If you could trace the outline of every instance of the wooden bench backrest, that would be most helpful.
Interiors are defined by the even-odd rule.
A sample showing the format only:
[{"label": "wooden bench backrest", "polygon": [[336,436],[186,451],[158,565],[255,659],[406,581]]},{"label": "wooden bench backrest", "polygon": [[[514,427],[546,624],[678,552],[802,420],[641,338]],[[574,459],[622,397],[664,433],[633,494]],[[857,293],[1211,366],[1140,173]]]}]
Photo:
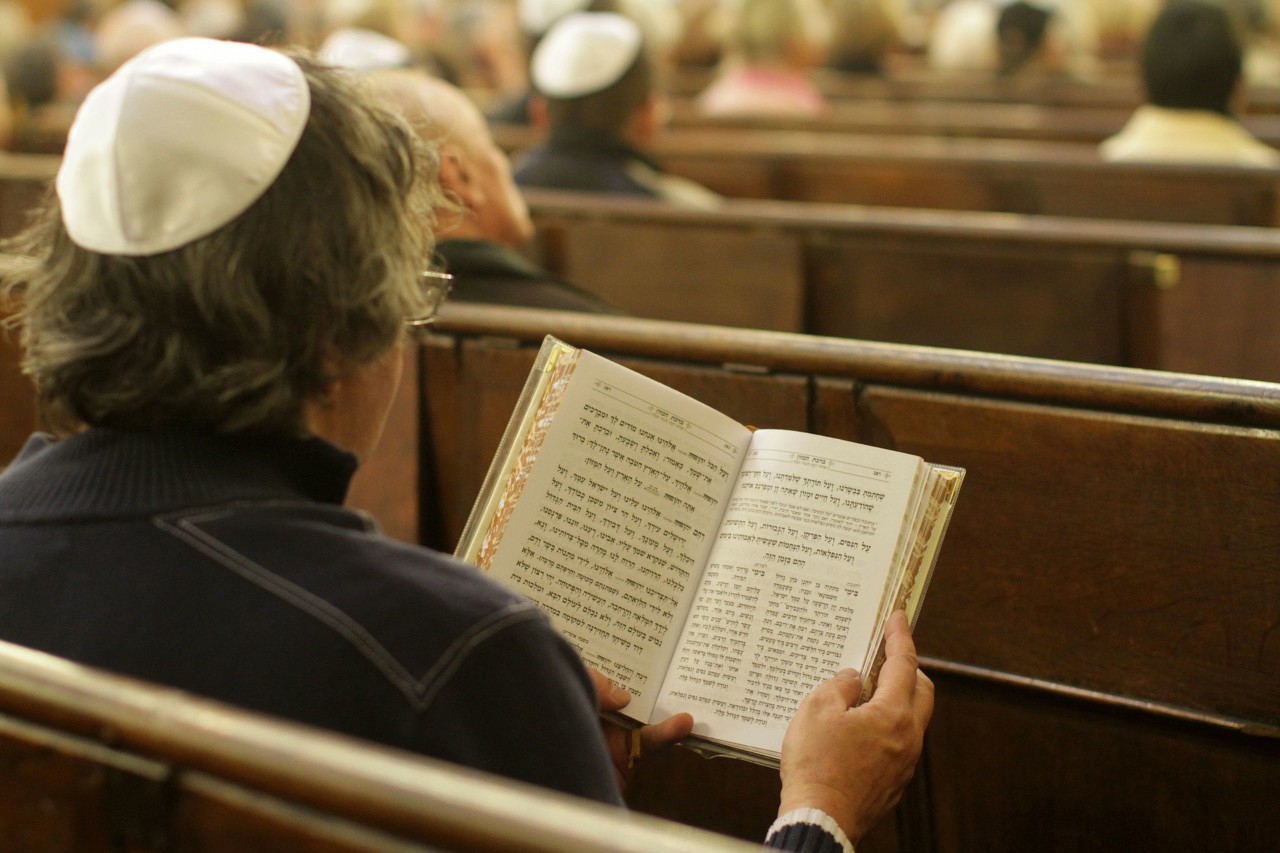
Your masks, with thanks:
[{"label": "wooden bench backrest", "polygon": [[[1280,650],[1271,634],[1280,614],[1275,567],[1280,557],[1280,490],[1280,386],[742,330],[461,305],[452,307],[424,351],[426,402],[425,464],[432,472],[422,509],[437,546],[452,547],[507,420],[543,331],[614,357],[750,424],[804,429],[903,450],[968,468],[968,478],[933,581],[917,637],[931,670],[957,698],[939,700],[939,733],[931,737],[925,794],[937,802],[926,822],[945,823],[948,849],[970,849],[959,840],[981,838],[987,849],[1018,849],[1027,832],[1080,831],[1109,808],[1140,818],[1108,839],[1123,848],[1125,838],[1214,838],[1218,820],[1172,813],[1165,828],[1150,825],[1168,802],[1195,803],[1202,781],[1160,778],[1158,795],[1136,759],[1173,771],[1173,758],[1201,760],[1196,772],[1216,781],[1280,782]],[[1247,785],[1233,785],[1204,810],[1222,808],[1245,821],[1229,834],[1243,843],[1262,839],[1239,798],[1259,808],[1262,795]],[[653,784],[651,807],[688,817],[693,792],[669,781]],[[1040,760],[1091,764],[1111,782],[1065,779]],[[724,778],[735,773],[681,765],[678,777],[710,773],[742,799],[767,781],[756,777],[740,791]],[[1016,745],[983,722],[987,714],[1018,728]],[[990,767],[972,763],[984,748],[995,756]],[[1006,823],[985,825],[995,809]]]},{"label": "wooden bench backrest", "polygon": [[[679,128],[736,128],[809,130],[821,133],[876,133],[885,135],[1033,140],[1095,145],[1120,131],[1132,115],[1134,107],[1102,104],[1052,105],[1022,102],[945,99],[923,100],[893,99],[833,99],[819,116],[705,116],[693,99],[676,97],[670,103],[671,126]],[[1256,138],[1274,146],[1280,139],[1280,122],[1274,114],[1257,112],[1241,116],[1240,121]]]},{"label": "wooden bench backrest", "polygon": [[[998,77],[982,73],[937,72],[927,68],[893,68],[884,75],[845,74],[821,67],[810,72],[811,79],[823,94],[831,101],[948,102],[1022,104],[1055,107],[1107,108],[1133,110],[1145,100],[1139,69],[1132,63],[1120,68],[1112,68],[1092,79],[1086,80],[1051,76],[1020,78]],[[682,67],[666,78],[666,89],[672,97],[679,99],[697,97],[715,77],[714,69]],[[1280,111],[1280,88],[1250,81],[1243,106],[1244,114],[1270,114]]]},{"label": "wooden bench backrest", "polygon": [[56,172],[61,159],[59,155],[35,154],[13,154],[0,152],[0,239],[12,236],[24,227],[30,213],[43,198]]},{"label": "wooden bench backrest", "polygon": [[1280,337],[1271,332],[1280,310],[1280,236],[1266,229],[1116,222],[774,202],[734,201],[715,211],[686,211],[652,202],[532,190],[526,193],[541,239],[539,259],[562,276],[592,290],[636,316],[937,346],[1256,379],[1280,380]]},{"label": "wooden bench backrest", "polygon": [[[994,139],[948,139],[787,130],[727,128],[674,128],[657,139],[652,151],[665,168],[730,197],[883,205],[1214,224],[1273,225],[1277,222],[1277,187],[1280,170],[1206,165],[1105,163],[1090,146]],[[508,151],[521,152],[537,140],[531,129],[496,126],[495,137]]]},{"label": "wooden bench backrest", "polygon": [[124,850],[405,851],[411,850],[510,851],[748,851],[757,847],[258,714],[131,679],[122,678],[11,644],[0,643],[0,796],[0,835],[7,849],[75,852]]},{"label": "wooden bench backrest", "polygon": [[[0,469],[7,465],[11,459],[20,449],[36,425],[36,403],[34,386],[21,370],[22,353],[17,329],[6,328],[5,323],[11,319],[13,308],[0,300]],[[12,256],[0,255],[0,277],[16,262]]]}]

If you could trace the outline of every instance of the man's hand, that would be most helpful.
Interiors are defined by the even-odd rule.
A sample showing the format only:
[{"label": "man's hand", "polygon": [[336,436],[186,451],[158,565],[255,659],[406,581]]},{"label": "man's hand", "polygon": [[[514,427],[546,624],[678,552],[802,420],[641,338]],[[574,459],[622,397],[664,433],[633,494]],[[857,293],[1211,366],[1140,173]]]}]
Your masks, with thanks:
[{"label": "man's hand", "polygon": [[783,784],[779,815],[798,808],[818,808],[830,815],[855,843],[898,802],[912,775],[923,746],[923,736],[933,710],[934,690],[932,682],[919,670],[915,648],[905,614],[900,611],[891,615],[886,631],[886,657],[875,692],[867,703],[854,708],[861,691],[861,678],[854,669],[844,670],[819,686],[802,702],[788,728],[782,747],[781,775]]},{"label": "man's hand", "polygon": [[[615,766],[620,788],[625,791],[636,759],[660,751],[690,735],[693,725],[693,717],[687,713],[679,713],[657,724],[643,726],[637,730],[629,729],[605,719],[601,721],[606,743]],[[594,683],[599,701],[599,708],[602,713],[617,711],[628,705],[632,697],[626,690],[613,684],[605,675],[588,666],[588,672]]]}]

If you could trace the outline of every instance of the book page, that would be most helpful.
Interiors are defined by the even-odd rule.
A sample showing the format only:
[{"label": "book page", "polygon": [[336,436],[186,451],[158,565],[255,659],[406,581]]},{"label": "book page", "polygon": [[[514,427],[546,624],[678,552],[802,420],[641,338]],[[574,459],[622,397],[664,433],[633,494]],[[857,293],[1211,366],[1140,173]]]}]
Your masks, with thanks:
[{"label": "book page", "polygon": [[924,463],[916,456],[800,433],[766,430],[756,432],[732,496],[654,714],[658,717],[689,710],[695,717],[694,735],[775,752],[800,700],[817,684],[845,666],[863,668],[903,522]]},{"label": "book page", "polygon": [[704,404],[594,354],[581,351],[558,407],[499,541],[480,566],[514,586],[549,613],[556,625],[580,651],[587,662],[630,691],[634,700],[623,712],[642,721],[648,718],[717,529],[740,462],[751,440],[750,431]]}]

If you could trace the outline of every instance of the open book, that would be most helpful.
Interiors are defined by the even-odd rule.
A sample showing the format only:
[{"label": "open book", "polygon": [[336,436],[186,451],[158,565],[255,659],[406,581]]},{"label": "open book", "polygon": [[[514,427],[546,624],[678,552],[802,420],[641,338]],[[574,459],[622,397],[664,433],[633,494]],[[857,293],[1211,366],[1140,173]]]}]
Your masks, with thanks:
[{"label": "open book", "polygon": [[785,729],[802,697],[844,666],[860,669],[869,696],[883,655],[883,628],[892,609],[905,608],[914,624],[964,471],[928,464],[916,456],[806,433],[750,428],[685,395],[606,359],[547,337],[461,539],[457,555],[513,586],[544,608],[589,664],[634,694],[624,714],[643,724],[689,710],[702,750],[776,763]]}]

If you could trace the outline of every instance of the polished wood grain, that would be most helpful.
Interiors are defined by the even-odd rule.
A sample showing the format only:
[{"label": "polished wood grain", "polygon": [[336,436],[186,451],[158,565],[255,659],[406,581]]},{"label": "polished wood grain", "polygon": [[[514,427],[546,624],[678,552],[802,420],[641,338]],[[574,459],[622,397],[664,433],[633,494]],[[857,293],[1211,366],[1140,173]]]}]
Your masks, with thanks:
[{"label": "polished wood grain", "polygon": [[[915,453],[968,468],[968,475],[917,632],[926,668],[939,682],[938,720],[907,801],[863,846],[878,851],[1076,850],[1153,849],[1188,844],[1212,849],[1265,850],[1273,834],[1267,804],[1280,780],[1280,650],[1274,640],[1280,555],[1280,490],[1280,385],[1265,383],[760,331],[483,306],[449,306],[423,352],[430,454],[441,474],[423,497],[425,512],[439,517],[437,547],[451,549],[544,333],[620,360],[756,426],[792,426]],[[747,838],[769,819],[777,780],[753,767],[675,753],[645,763],[632,798],[635,807]]]},{"label": "polished wood grain", "polygon": [[637,316],[915,344],[1274,381],[1280,379],[1280,337],[1270,331],[1280,313],[1280,232],[1268,229],[798,203],[734,200],[714,211],[684,211],[654,201],[529,190],[528,198],[539,232],[556,250],[537,256],[555,271]]},{"label": "polished wood grain", "polygon": [[570,851],[695,851],[745,853],[757,846],[263,715],[87,667],[7,643],[0,643],[0,836],[6,849],[74,853],[177,850],[366,851],[521,851],[531,853]]},{"label": "polished wood grain", "polygon": [[[1132,220],[1270,226],[1277,224],[1277,187],[1280,169],[1186,164],[1114,163],[1101,161],[1094,145],[1044,140],[954,137],[935,131],[913,135],[864,128],[856,133],[770,127],[699,127],[673,127],[655,141],[650,151],[666,170],[700,183],[728,197],[896,206]],[[527,127],[494,127],[495,139],[519,160],[520,152],[536,143],[536,133]]]}]

